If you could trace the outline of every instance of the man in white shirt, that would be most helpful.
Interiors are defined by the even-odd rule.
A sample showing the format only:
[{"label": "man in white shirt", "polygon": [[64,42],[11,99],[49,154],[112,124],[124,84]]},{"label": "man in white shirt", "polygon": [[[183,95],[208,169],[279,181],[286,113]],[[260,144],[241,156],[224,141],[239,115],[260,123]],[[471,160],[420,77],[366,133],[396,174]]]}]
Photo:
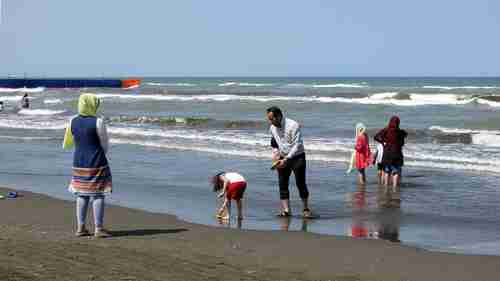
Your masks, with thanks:
[{"label": "man in white shirt", "polygon": [[312,215],[308,205],[308,200],[309,194],[306,182],[306,160],[302,136],[299,123],[291,119],[284,117],[281,110],[274,106],[267,109],[267,117],[270,124],[270,132],[272,136],[271,145],[278,154],[280,159],[276,166],[278,172],[281,204],[281,211],[279,216],[286,217],[291,215],[289,204],[289,179],[292,172],[294,173],[298,190],[303,203],[303,216],[310,219]]}]

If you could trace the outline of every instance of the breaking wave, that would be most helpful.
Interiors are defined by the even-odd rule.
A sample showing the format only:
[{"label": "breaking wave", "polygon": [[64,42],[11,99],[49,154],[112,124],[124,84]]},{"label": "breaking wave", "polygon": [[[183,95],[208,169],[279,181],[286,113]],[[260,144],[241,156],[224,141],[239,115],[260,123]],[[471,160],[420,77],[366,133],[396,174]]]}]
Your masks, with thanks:
[{"label": "breaking wave", "polygon": [[30,93],[37,93],[45,91],[45,88],[43,87],[39,87],[35,88],[0,88],[0,92],[11,93],[17,92]]},{"label": "breaking wave", "polygon": [[237,129],[242,128],[264,128],[268,126],[267,122],[250,120],[219,120],[201,117],[168,117],[146,116],[113,116],[106,119],[113,123],[121,123],[144,124],[150,124],[162,126],[181,126],[192,127],[215,128]]},{"label": "breaking wave", "polygon": [[27,115],[53,115],[60,114],[66,112],[66,110],[58,110],[40,109],[22,109],[18,111],[18,114]]},{"label": "breaking wave", "polygon": [[187,83],[162,83],[150,82],[145,84],[152,86],[159,86],[182,87],[193,87],[197,86],[197,84]]},{"label": "breaking wave", "polygon": [[464,105],[476,102],[482,104],[493,106],[500,106],[500,96],[492,95],[485,95],[481,96],[477,95],[439,94],[411,93],[385,92],[377,93],[364,97],[352,96],[354,97],[338,96],[296,96],[274,95],[244,95],[228,94],[184,95],[153,94],[143,95],[117,94],[98,94],[99,97],[107,99],[142,100],[177,101],[190,102],[188,101],[207,102],[224,102],[239,101],[262,102],[285,101],[304,103],[306,102],[313,103],[343,103],[373,105],[417,106],[432,105]]},{"label": "breaking wave", "polygon": [[484,145],[485,146],[500,147],[500,131],[494,130],[477,130],[467,129],[453,128],[449,128],[438,126],[432,126],[428,129],[451,135],[460,136],[458,135],[467,136],[470,140],[470,144]]}]

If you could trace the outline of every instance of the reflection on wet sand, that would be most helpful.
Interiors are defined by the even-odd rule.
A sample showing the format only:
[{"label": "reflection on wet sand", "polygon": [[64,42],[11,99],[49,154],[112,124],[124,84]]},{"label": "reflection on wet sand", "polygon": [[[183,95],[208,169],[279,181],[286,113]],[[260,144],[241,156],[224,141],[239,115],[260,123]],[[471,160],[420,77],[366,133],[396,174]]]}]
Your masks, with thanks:
[{"label": "reflection on wet sand", "polygon": [[[217,220],[220,226],[225,226],[223,227],[231,228],[234,224],[230,218],[226,219],[227,218],[218,218]],[[241,229],[242,227],[242,223],[243,219],[236,219],[236,225],[235,225],[237,229]]]},{"label": "reflection on wet sand", "polygon": [[[285,231],[291,231],[290,226],[293,221],[294,225],[292,231],[300,231],[307,232],[308,224],[309,220],[302,218],[284,217],[278,218],[280,230]],[[223,219],[217,218],[218,225],[223,227],[230,228],[242,229],[244,219]],[[299,225],[296,223],[300,221]],[[300,228],[297,227],[300,225]]]},{"label": "reflection on wet sand", "polygon": [[377,187],[375,202],[376,200],[375,208],[371,210],[367,203],[365,186],[358,186],[357,190],[352,195],[352,222],[350,232],[350,236],[358,238],[365,238],[382,239],[394,242],[400,242],[399,235],[401,212],[400,208],[401,206],[400,191],[395,192],[383,186]]},{"label": "reflection on wet sand", "polygon": [[379,185],[377,191],[377,205],[380,210],[381,210],[385,208],[400,208],[401,206],[401,201],[400,196],[401,192],[399,188],[395,193],[391,188]]},{"label": "reflection on wet sand", "polygon": [[[280,229],[284,231],[289,231],[291,220],[292,222],[292,217],[285,217],[283,218],[279,218],[280,224]],[[302,218],[300,220],[302,221],[300,231],[307,232],[308,221],[310,220]]]},{"label": "reflection on wet sand", "polygon": [[[369,189],[368,193],[364,185],[358,185],[356,190],[352,193],[348,201],[352,210],[352,219],[348,235],[357,238],[383,239],[393,242],[400,242],[399,234],[401,215],[401,190],[395,192],[390,188],[379,185],[376,190]],[[283,231],[299,231],[308,232],[308,224],[315,220],[306,219],[296,216],[289,217],[280,217],[272,221],[278,223],[279,229]],[[219,225],[228,228],[242,229],[243,221],[232,216],[229,218],[217,220]]]},{"label": "reflection on wet sand", "polygon": [[367,207],[366,198],[366,190],[364,185],[358,185],[357,189],[352,195],[352,222],[350,232],[350,236],[358,238],[365,238],[369,236],[370,230],[370,226],[366,216],[367,214],[365,211]]},{"label": "reflection on wet sand", "polygon": [[377,204],[379,212],[376,214],[378,227],[377,228],[377,238],[387,240],[393,242],[401,242],[399,238],[399,232],[401,216],[401,192],[399,188],[397,192],[393,192],[385,187],[380,186],[378,189]]}]

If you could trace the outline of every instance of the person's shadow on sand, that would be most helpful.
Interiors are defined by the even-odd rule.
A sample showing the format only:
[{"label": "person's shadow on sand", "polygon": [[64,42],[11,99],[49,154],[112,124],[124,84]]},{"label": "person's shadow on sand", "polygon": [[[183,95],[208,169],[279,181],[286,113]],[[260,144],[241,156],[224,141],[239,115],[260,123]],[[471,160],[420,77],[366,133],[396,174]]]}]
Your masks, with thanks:
[{"label": "person's shadow on sand", "polygon": [[180,233],[178,232],[188,231],[188,229],[181,228],[179,229],[145,229],[125,230],[109,231],[110,233],[113,237],[134,236],[145,236],[150,235],[165,234]]}]

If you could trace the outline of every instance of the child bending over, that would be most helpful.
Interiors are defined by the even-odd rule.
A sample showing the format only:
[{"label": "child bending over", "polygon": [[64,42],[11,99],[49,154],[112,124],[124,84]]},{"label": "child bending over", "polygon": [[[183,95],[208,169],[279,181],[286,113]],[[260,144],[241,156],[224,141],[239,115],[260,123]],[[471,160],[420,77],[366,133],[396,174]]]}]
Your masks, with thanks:
[{"label": "child bending over", "polygon": [[222,204],[217,213],[217,218],[222,219],[229,219],[231,210],[231,201],[234,200],[236,201],[238,213],[238,219],[242,219],[242,204],[241,200],[246,189],[247,183],[244,177],[238,173],[234,172],[220,172],[214,176],[212,180],[214,192],[220,192],[217,197],[224,197],[224,200]]}]

